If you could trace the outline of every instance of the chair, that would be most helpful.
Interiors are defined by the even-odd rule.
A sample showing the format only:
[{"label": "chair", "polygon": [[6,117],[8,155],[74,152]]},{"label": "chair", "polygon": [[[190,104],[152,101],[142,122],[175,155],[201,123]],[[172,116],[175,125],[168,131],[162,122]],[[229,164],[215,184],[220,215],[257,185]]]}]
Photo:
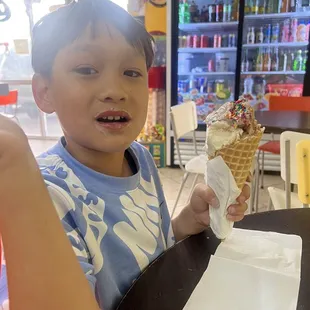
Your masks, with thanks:
[{"label": "chair", "polygon": [[[1,96],[0,94],[0,106],[4,107],[4,112],[0,113],[2,115],[11,119],[14,119],[18,124],[19,122],[19,121],[17,117],[17,109],[18,95],[18,91],[16,90],[11,90],[7,95]],[[10,106],[14,106],[13,109],[13,113],[9,113],[8,111],[8,107]]]},{"label": "chair", "polygon": [[[197,181],[199,175],[204,175],[205,171],[206,163],[207,158],[206,155],[199,155],[197,148],[195,131],[198,126],[197,117],[196,106],[194,102],[187,102],[182,104],[171,107],[170,115],[172,128],[174,135],[175,142],[178,159],[180,168],[183,170],[184,174],[182,182],[179,190],[177,196],[171,215],[172,219],[178,203],[182,193],[182,191],[189,176],[192,174],[195,176],[191,189],[191,193],[192,192]],[[183,163],[179,143],[179,139],[188,134],[192,134],[193,147],[195,156],[188,161],[184,167]]]},{"label": "chair", "polygon": [[[273,187],[269,187],[268,189],[272,203],[275,209],[283,209],[284,204],[286,209],[293,208],[299,208],[302,204],[298,197],[296,193],[291,193],[291,184],[298,185],[297,162],[296,146],[299,142],[303,140],[310,141],[310,135],[301,133],[286,131],[281,134],[280,139],[281,166],[281,177],[285,182],[285,191]],[[309,174],[309,171],[305,172]]]},{"label": "chair", "polygon": [[[307,112],[310,111],[310,97],[292,97],[270,96],[269,109],[271,111],[303,111]],[[266,143],[259,146],[258,151],[259,149],[258,156],[258,164],[261,157],[261,165],[258,166],[261,173],[260,183],[260,187],[264,189],[264,162],[265,152],[266,152],[278,155],[280,154],[280,141],[274,139],[274,135],[275,134],[271,133],[271,140]]]},{"label": "chair", "polygon": [[309,207],[310,201],[310,140],[303,140],[297,144],[297,163],[298,185],[298,195],[300,200],[303,204],[304,207]]}]

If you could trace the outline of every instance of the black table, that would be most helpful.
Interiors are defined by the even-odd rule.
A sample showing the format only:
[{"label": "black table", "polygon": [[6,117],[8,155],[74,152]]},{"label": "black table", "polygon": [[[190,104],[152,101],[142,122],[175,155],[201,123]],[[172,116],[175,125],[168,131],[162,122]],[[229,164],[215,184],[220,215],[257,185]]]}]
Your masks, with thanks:
[{"label": "black table", "polygon": [[258,121],[262,126],[266,128],[264,132],[271,133],[280,134],[284,131],[292,131],[306,133],[310,133],[310,112],[292,111],[255,111],[255,116]]},{"label": "black table", "polygon": [[[206,269],[210,258],[210,255],[214,253],[219,243],[211,231],[207,231],[199,235],[192,236],[177,244],[165,253],[152,264],[146,270],[129,291],[119,306],[118,310],[181,310],[185,305],[192,292]],[[246,216],[242,222],[236,224],[235,227],[241,228],[300,235],[303,240],[303,247],[301,271],[301,281],[298,305],[297,310],[310,310],[310,209],[293,209],[287,210],[273,211]]]}]

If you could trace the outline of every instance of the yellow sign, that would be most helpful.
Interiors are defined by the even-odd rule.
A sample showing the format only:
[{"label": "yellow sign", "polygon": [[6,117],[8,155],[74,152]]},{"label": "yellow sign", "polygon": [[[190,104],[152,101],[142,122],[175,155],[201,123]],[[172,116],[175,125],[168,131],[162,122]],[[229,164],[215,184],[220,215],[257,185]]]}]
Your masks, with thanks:
[{"label": "yellow sign", "polygon": [[166,0],[150,0],[146,3],[145,8],[145,24],[147,31],[153,34],[166,34],[166,17],[167,11],[166,4]]}]

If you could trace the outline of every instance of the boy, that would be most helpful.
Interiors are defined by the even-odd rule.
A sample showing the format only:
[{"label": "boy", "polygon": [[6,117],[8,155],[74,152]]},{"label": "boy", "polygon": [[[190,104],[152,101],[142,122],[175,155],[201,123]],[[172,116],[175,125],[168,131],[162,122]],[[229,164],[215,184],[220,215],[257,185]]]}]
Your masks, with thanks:
[{"label": "boy", "polygon": [[[147,82],[147,72],[153,61],[153,43],[151,37],[142,26],[121,8],[107,0],[80,0],[62,8],[40,20],[33,31],[33,91],[35,100],[40,109],[46,113],[56,112],[63,128],[64,136],[56,146],[37,159],[45,182],[41,178],[25,136],[16,125],[4,119],[0,118],[0,228],[4,245],[10,295],[10,307],[14,310],[64,309],[71,310],[115,309],[122,297],[146,266],[173,244],[173,239],[180,240],[188,235],[200,233],[209,225],[208,204],[216,207],[217,200],[211,189],[203,185],[196,187],[188,205],[184,208],[180,215],[171,222],[157,171],[150,154],[140,145],[133,142],[143,126],[146,118],[148,97]],[[246,186],[237,204],[229,208],[229,219],[233,221],[241,220],[247,207],[245,203],[250,191]]]}]

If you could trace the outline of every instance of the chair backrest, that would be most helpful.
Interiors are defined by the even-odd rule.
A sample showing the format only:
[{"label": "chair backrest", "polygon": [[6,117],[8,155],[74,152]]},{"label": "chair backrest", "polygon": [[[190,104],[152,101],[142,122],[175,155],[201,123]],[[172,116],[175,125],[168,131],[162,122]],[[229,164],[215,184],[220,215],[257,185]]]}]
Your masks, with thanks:
[{"label": "chair backrest", "polygon": [[309,207],[310,201],[310,140],[302,140],[297,144],[296,151],[297,155],[298,185],[298,194],[299,198],[305,207]]},{"label": "chair backrest", "polygon": [[309,112],[310,110],[310,97],[291,97],[275,96],[271,96],[269,102],[269,110],[274,111],[298,111]]},{"label": "chair backrest", "polygon": [[171,111],[170,114],[173,128],[175,136],[176,139],[180,139],[183,136],[197,129],[198,125],[197,117],[196,106],[194,102],[185,102],[185,103],[174,106],[171,107]]},{"label": "chair backrest", "polygon": [[291,184],[298,184],[297,165],[297,160],[296,147],[299,142],[303,140],[310,140],[310,135],[301,133],[286,131],[281,134],[280,139],[281,166],[281,178],[285,181],[286,201],[286,209],[291,208]]},{"label": "chair backrest", "polygon": [[0,106],[4,106],[17,104],[18,96],[18,92],[17,90],[13,90],[9,92],[8,95],[4,96],[0,96]]},{"label": "chair backrest", "polygon": [[196,106],[195,102],[186,102],[179,105],[173,106],[171,108],[170,116],[172,128],[174,133],[175,143],[179,162],[182,169],[183,169],[183,165],[182,160],[179,144],[179,139],[183,136],[192,132],[192,136],[195,154],[198,154],[196,142],[195,130],[197,129],[198,125]]},{"label": "chair backrest", "polygon": [[[289,180],[291,184],[298,184],[297,167],[297,162],[296,147],[299,142],[303,140],[310,140],[310,134],[298,133],[296,132],[286,131],[281,134],[280,139],[281,164],[281,175],[282,179],[286,182],[287,176],[289,176]],[[288,152],[286,152],[286,147],[287,149]],[[285,168],[289,167],[290,169]]]}]

